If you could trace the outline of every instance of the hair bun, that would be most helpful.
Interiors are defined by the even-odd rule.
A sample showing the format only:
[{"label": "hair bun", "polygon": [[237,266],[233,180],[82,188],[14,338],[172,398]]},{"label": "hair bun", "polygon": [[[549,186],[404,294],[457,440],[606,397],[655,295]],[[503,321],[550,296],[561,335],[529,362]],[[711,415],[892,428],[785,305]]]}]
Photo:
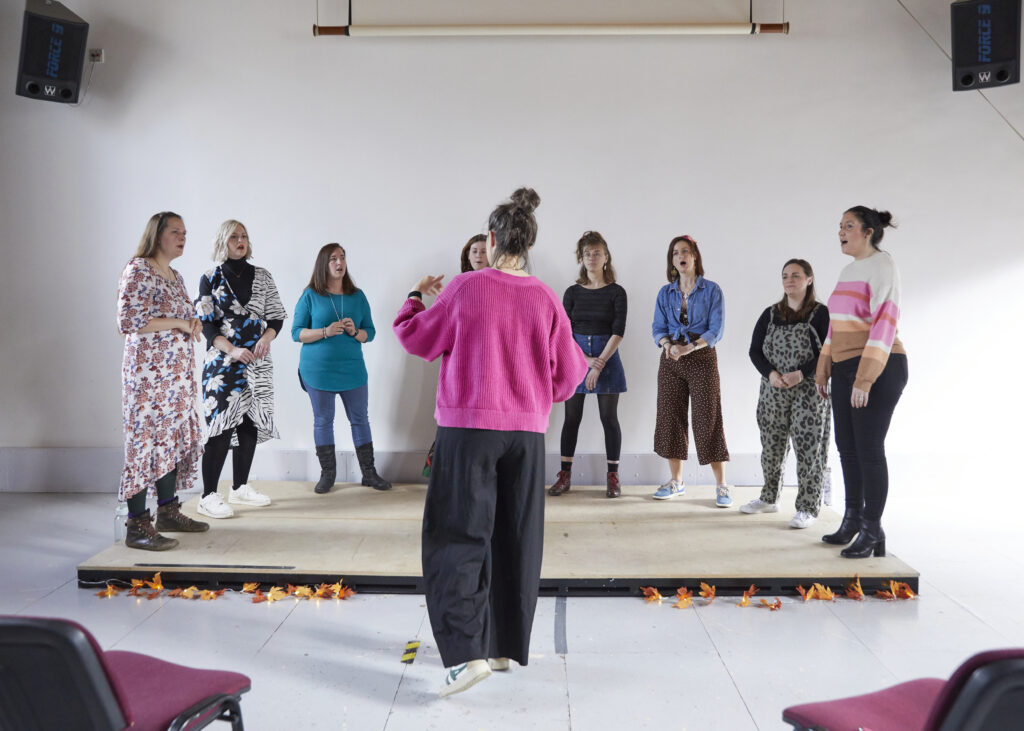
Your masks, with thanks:
[{"label": "hair bun", "polygon": [[525,187],[517,189],[512,195],[510,199],[517,207],[531,214],[539,205],[541,199],[534,189]]},{"label": "hair bun", "polygon": [[879,211],[878,216],[883,228],[893,226],[892,221],[892,214],[887,211]]}]

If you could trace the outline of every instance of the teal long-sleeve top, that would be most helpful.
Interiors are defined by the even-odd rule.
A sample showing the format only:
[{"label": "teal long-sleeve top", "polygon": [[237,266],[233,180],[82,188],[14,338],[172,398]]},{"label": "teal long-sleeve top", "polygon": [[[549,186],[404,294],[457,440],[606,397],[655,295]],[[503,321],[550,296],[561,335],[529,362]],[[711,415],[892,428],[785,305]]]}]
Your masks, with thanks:
[{"label": "teal long-sleeve top", "polygon": [[[304,384],[318,390],[338,392],[359,388],[367,383],[368,377],[362,353],[362,344],[348,334],[342,334],[301,345],[299,371]],[[291,330],[293,340],[298,342],[301,329],[320,329],[346,317],[352,318],[356,328],[366,331],[368,343],[375,338],[375,331],[368,302],[361,289],[350,295],[320,295],[307,287],[301,295],[294,309],[294,317]]]}]

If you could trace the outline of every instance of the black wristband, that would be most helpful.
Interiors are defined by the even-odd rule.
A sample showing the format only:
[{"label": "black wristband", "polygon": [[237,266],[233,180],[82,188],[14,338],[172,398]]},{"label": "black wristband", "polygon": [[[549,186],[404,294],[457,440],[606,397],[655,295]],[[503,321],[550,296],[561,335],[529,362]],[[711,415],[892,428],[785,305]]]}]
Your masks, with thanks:
[{"label": "black wristband", "polygon": [[422,292],[415,290],[408,292],[407,298],[416,298],[422,301]]}]

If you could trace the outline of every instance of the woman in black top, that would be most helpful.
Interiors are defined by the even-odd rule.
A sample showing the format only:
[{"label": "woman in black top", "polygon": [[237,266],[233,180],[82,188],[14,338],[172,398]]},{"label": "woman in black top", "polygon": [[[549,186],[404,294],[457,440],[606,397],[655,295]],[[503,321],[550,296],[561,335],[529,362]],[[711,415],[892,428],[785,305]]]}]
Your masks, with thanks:
[{"label": "woman in black top", "polygon": [[761,436],[764,486],[759,497],[740,507],[740,511],[746,514],[776,512],[784,465],[791,439],[797,456],[798,492],[796,498],[796,514],[790,522],[790,528],[807,528],[815,521],[821,505],[823,478],[827,464],[830,410],[827,400],[817,398],[814,379],[818,356],[828,331],[829,313],[825,305],[816,301],[813,283],[813,268],[804,259],[790,259],[781,271],[784,294],[781,300],[765,310],[755,326],[749,352],[750,359],[762,376],[757,409],[757,419]]},{"label": "woman in black top", "polygon": [[551,496],[561,495],[570,489],[571,471],[586,393],[597,393],[599,412],[604,430],[607,462],[608,466],[606,496],[613,499],[621,494],[618,469],[621,446],[621,431],[617,416],[618,395],[627,390],[624,371],[618,351],[624,333],[627,310],[627,298],[625,290],[615,282],[615,275],[606,241],[598,232],[588,231],[583,234],[576,247],[576,257],[580,267],[578,282],[567,289],[563,297],[563,304],[571,322],[574,338],[586,357],[590,369],[572,397],[565,404],[565,418],[561,436],[561,467],[555,483],[548,491]]},{"label": "woman in black top", "polygon": [[201,514],[218,519],[231,517],[235,511],[217,494],[217,485],[229,448],[233,448],[233,484],[228,496],[229,503],[260,507],[270,505],[271,499],[248,484],[248,477],[257,444],[279,436],[274,421],[273,363],[270,355],[271,343],[279,333],[286,315],[273,279],[268,271],[248,263],[252,251],[246,227],[234,219],[222,223],[214,239],[213,259],[220,263],[201,277],[196,307],[208,345],[203,370],[203,403],[208,431],[202,466],[204,492],[196,510]]}]

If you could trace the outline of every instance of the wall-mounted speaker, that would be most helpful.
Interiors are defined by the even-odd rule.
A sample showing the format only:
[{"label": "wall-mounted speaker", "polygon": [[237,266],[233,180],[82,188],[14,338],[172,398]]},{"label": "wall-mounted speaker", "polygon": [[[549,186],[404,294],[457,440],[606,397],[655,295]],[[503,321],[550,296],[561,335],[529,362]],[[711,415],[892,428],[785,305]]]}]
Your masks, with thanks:
[{"label": "wall-mounted speaker", "polygon": [[87,43],[88,24],[59,2],[43,0],[27,0],[24,18],[20,58],[16,93],[21,96],[62,103],[74,103],[78,101]]},{"label": "wall-mounted speaker", "polygon": [[953,80],[953,91],[995,87],[1020,82],[1021,0],[961,0],[951,4],[951,33]]}]

